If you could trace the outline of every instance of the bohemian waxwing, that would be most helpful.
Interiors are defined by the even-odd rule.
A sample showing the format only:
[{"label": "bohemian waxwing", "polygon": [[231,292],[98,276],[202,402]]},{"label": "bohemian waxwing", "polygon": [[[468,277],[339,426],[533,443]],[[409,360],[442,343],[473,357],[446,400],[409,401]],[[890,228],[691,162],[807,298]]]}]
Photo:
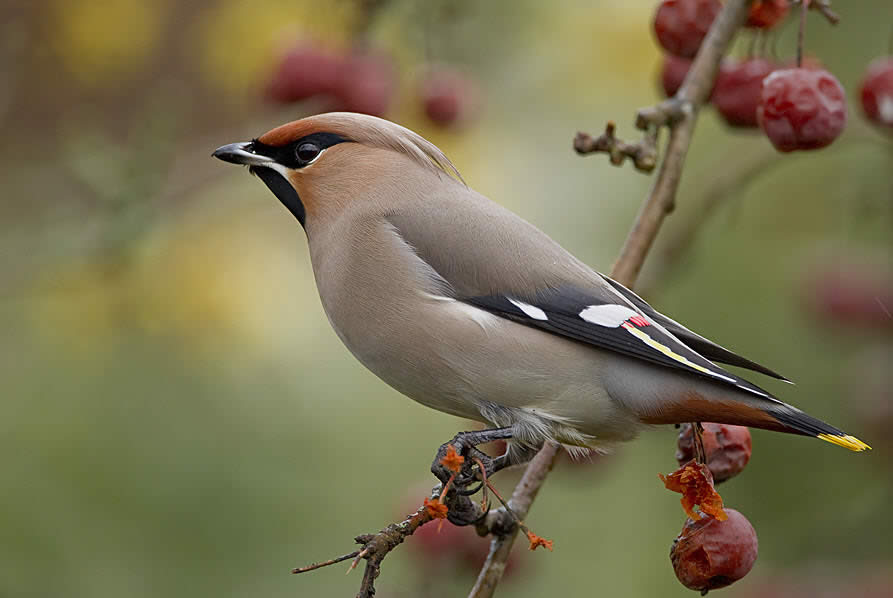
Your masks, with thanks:
[{"label": "bohemian waxwing", "polygon": [[336,334],[361,363],[398,391],[431,408],[499,427],[491,438],[514,438],[513,446],[538,447],[548,438],[573,446],[600,447],[631,439],[647,425],[702,421],[735,424],[816,437],[857,452],[870,448],[865,443],[779,400],[757,386],[713,363],[736,365],[785,381],[782,376],[718,345],[654,310],[631,290],[588,267],[531,224],[467,187],[448,158],[432,143],[404,127],[376,117],[350,113],[328,113],[285,124],[252,141],[223,146],[212,154],[223,161],[249,166],[304,227],[321,302]]}]

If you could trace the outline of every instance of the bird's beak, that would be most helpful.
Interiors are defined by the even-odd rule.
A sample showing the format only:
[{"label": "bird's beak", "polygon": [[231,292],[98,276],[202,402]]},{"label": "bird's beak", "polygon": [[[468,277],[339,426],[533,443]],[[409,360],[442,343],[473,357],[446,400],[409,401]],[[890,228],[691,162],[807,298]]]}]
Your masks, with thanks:
[{"label": "bird's beak", "polygon": [[212,156],[224,161],[236,164],[254,166],[267,166],[274,162],[273,158],[256,153],[251,142],[240,142],[222,146],[213,152]]}]

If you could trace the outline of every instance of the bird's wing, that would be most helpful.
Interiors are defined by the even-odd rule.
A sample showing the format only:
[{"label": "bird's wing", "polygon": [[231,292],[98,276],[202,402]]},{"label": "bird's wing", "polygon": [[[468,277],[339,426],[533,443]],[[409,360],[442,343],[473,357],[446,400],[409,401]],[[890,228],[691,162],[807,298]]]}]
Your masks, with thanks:
[{"label": "bird's wing", "polygon": [[550,290],[534,300],[522,300],[506,295],[494,295],[464,298],[466,303],[507,319],[597,347],[707,378],[720,383],[730,385],[766,399],[775,400],[768,392],[721,368],[685,344],[651,316],[642,312],[619,297],[617,301],[607,301],[583,290],[568,287]]},{"label": "bird's wing", "polygon": [[[597,347],[728,384],[765,398],[771,398],[769,393],[712,363],[669,330],[642,299],[632,300],[599,274],[578,260],[544,233],[514,214],[481,196],[456,184],[449,198],[432,197],[411,211],[394,210],[387,217],[388,221],[418,256],[450,287],[452,298],[510,320]],[[715,346],[704,338],[700,345]]]},{"label": "bird's wing", "polygon": [[790,380],[767,367],[750,360],[727,349],[692,331],[665,315],[657,311],[635,293],[621,284],[602,274],[603,279],[628,300],[639,310],[663,326],[671,333],[688,346],[710,360],[751,370],[789,383]]}]

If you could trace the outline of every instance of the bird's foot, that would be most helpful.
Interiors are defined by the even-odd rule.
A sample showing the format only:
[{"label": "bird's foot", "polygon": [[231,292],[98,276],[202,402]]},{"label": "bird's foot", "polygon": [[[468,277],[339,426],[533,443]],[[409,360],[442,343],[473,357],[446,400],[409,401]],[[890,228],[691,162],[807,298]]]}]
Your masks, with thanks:
[{"label": "bird's foot", "polygon": [[495,459],[476,448],[480,444],[512,438],[512,428],[500,428],[489,430],[462,432],[440,447],[431,467],[431,472],[442,482],[444,489],[443,498],[449,509],[446,517],[455,525],[473,525],[486,514],[486,509],[476,509],[467,497],[476,493],[484,487],[488,477],[508,465],[508,458],[504,455]]}]

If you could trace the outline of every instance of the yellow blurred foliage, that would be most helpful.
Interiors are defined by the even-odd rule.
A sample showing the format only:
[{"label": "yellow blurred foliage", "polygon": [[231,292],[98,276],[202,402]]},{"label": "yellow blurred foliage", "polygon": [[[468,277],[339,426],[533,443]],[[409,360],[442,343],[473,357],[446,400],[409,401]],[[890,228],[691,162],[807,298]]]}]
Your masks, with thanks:
[{"label": "yellow blurred foliage", "polygon": [[[543,75],[565,98],[579,98],[580,102],[591,103],[592,90],[611,85],[621,85],[630,94],[653,87],[652,78],[647,75],[653,71],[659,52],[650,29],[655,2],[636,1],[632,2],[607,2],[587,3],[575,10],[551,10],[543,16],[552,22],[538,28],[532,28],[533,38],[529,41],[549,58],[549,68],[543,70]],[[561,32],[560,44],[556,43],[556,32]]]},{"label": "yellow blurred foliage", "polygon": [[[30,289],[27,316],[44,338],[71,348],[81,357],[102,359],[103,352],[116,346],[114,340],[137,331],[156,337],[177,339],[178,344],[195,351],[215,351],[223,339],[240,347],[245,355],[253,351],[272,350],[278,342],[289,342],[292,337],[282,338],[283,328],[270,314],[283,307],[282,296],[299,295],[292,286],[294,281],[280,273],[300,269],[302,262],[250,227],[243,227],[245,214],[237,210],[208,224],[205,210],[200,206],[179,226],[155,231],[124,252],[112,251],[82,260],[59,263],[55,268],[43,272]],[[294,317],[291,331],[319,327],[319,321]],[[276,289],[275,294],[259,290],[271,287]],[[287,305],[295,307],[294,297]]]},{"label": "yellow blurred foliage", "polygon": [[210,83],[221,91],[236,97],[259,93],[257,88],[272,69],[275,54],[292,42],[303,37],[311,37],[327,44],[339,45],[346,44],[349,37],[349,26],[353,19],[354,4],[346,2],[328,2],[323,10],[319,2],[297,2],[293,0],[264,1],[263,6],[247,0],[224,0],[199,23],[200,29],[195,35],[197,42],[197,60],[202,73]]},{"label": "yellow blurred foliage", "polygon": [[128,73],[137,73],[156,54],[169,5],[166,1],[121,0],[83,1],[56,0],[50,8],[50,40],[61,64],[85,87],[99,87],[107,85],[120,85],[122,78],[126,79]]}]

